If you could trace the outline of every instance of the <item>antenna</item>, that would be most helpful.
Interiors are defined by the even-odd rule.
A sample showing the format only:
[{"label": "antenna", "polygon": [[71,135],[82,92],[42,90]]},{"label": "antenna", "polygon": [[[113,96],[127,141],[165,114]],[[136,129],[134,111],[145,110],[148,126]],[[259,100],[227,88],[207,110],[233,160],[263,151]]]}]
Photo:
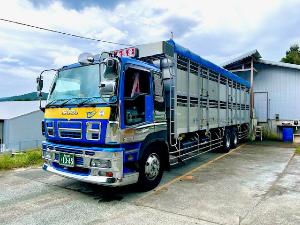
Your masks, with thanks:
[{"label": "antenna", "polygon": [[171,30],[171,40],[173,40],[174,36],[173,32]]}]

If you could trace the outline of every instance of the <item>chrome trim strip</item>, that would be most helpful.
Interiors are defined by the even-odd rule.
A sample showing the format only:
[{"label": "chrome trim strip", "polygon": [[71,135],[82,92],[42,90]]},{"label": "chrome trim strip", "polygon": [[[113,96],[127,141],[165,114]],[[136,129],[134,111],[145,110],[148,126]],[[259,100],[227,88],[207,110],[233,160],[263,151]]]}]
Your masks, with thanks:
[{"label": "chrome trim strip", "polygon": [[[54,121],[47,121],[45,122],[46,126],[47,135],[50,137],[54,137],[55,136]],[[48,131],[51,130],[52,130],[53,134],[54,135],[50,135]],[[52,127],[48,127],[47,124],[47,123],[51,123],[52,125]]]},{"label": "chrome trim strip", "polygon": [[139,149],[131,149],[133,150],[129,150],[125,151],[125,155],[126,154],[134,153],[139,151]]},{"label": "chrome trim strip", "polygon": [[81,131],[81,129],[71,128],[57,128],[60,130],[74,131]]},{"label": "chrome trim strip", "polygon": [[[101,122],[86,122],[86,139],[89,140],[93,140],[95,141],[100,140],[101,132],[102,125]],[[91,128],[93,124],[95,124],[99,125],[99,129],[97,129],[87,128],[90,126]],[[93,139],[92,136],[94,134],[98,134],[98,138],[97,139]]]},{"label": "chrome trim strip", "polygon": [[129,127],[132,128],[139,129],[153,126],[160,125],[167,125],[167,123],[165,122],[158,122],[154,123],[156,122],[148,124],[147,124],[135,127]]}]

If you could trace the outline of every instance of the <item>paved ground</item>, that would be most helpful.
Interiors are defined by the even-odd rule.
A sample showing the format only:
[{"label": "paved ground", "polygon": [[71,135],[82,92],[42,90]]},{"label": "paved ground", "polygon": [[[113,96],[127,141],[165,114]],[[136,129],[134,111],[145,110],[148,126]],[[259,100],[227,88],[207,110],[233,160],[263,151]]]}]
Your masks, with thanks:
[{"label": "paved ground", "polygon": [[293,153],[294,149],[280,143],[266,143],[247,144],[225,156],[215,153],[206,154],[187,164],[173,169],[165,174],[162,183],[156,190],[145,193],[138,193],[133,186],[115,189],[101,187],[71,180],[47,173],[39,169],[25,169],[0,173],[0,224],[204,224],[300,224],[300,156]]}]

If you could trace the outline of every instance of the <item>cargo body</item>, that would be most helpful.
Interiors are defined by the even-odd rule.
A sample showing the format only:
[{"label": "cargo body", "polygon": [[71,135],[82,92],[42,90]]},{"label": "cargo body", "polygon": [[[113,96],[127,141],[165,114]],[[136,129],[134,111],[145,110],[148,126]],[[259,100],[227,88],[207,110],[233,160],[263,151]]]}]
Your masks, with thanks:
[{"label": "cargo body", "polygon": [[114,52],[103,60],[93,60],[87,63],[78,63],[60,69],[51,89],[47,105],[45,109],[45,118],[43,128],[46,140],[43,146],[44,170],[75,179],[105,185],[116,186],[129,184],[137,182],[144,191],[154,188],[160,181],[163,171],[173,165],[197,156],[211,150],[219,149],[225,152],[236,147],[241,140],[247,137],[249,128],[249,83],[224,69],[210,62],[169,40],[135,47]]}]

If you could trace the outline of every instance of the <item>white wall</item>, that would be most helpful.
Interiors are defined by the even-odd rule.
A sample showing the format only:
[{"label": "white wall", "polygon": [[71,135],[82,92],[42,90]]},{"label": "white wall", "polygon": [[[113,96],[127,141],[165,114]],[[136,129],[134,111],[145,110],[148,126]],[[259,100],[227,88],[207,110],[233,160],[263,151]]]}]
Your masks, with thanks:
[{"label": "white wall", "polygon": [[269,119],[275,119],[275,114],[279,114],[279,120],[300,120],[300,106],[299,102],[300,92],[300,70],[281,67],[276,66],[272,66],[262,65],[261,68],[257,68],[259,72],[254,77],[254,92],[263,91],[268,92],[269,101]]},{"label": "white wall", "polygon": [[[258,72],[254,74],[254,92],[268,92],[269,104],[269,119],[275,119],[275,114],[279,114],[279,120],[300,120],[300,106],[299,102],[300,92],[300,70],[282,67],[257,63],[254,66]],[[236,74],[245,79],[249,80],[250,76],[250,72],[245,72]],[[259,110],[262,110],[259,108],[255,108],[256,116],[260,114]]]},{"label": "white wall", "polygon": [[23,150],[39,146],[44,138],[41,133],[41,123],[43,119],[43,112],[39,111],[36,111],[31,113],[14,118],[4,121],[4,143],[6,147],[10,150]]}]

